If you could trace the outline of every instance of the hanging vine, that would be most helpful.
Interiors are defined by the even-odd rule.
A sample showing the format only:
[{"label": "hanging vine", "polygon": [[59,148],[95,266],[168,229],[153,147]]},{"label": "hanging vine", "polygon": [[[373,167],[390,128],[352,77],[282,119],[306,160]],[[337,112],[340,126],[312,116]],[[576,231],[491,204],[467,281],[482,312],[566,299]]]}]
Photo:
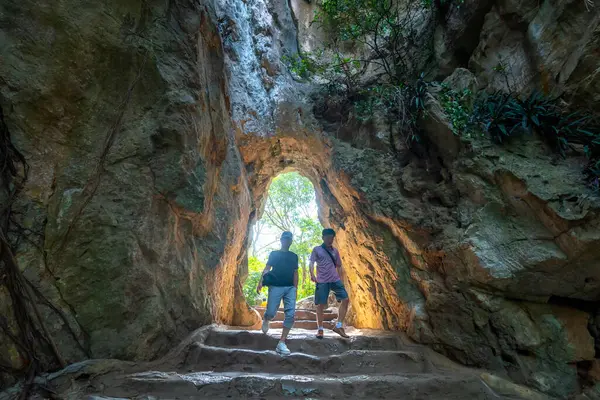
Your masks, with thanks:
[{"label": "hanging vine", "polygon": [[0,333],[14,345],[22,364],[22,368],[15,368],[10,361],[5,359],[6,355],[0,355],[0,372],[26,380],[18,399],[27,399],[35,375],[47,368],[43,362],[50,356],[56,366],[64,367],[65,363],[50,335],[37,305],[38,301],[49,304],[42,294],[22,273],[14,256],[17,246],[25,233],[17,221],[13,206],[28,177],[29,168],[24,157],[12,143],[10,133],[4,121],[3,111],[0,106],[0,189],[3,206],[0,215],[0,290],[7,294],[10,302],[7,308],[12,315],[0,315]]}]

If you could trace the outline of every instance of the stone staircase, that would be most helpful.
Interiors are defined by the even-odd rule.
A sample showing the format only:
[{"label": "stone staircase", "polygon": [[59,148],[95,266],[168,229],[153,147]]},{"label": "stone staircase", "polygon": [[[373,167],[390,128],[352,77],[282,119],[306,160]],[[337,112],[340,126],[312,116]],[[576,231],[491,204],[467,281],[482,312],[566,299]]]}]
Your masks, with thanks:
[{"label": "stone staircase", "polygon": [[428,348],[413,344],[403,335],[383,332],[348,329],[351,339],[343,339],[328,330],[322,340],[316,339],[314,332],[295,329],[289,334],[288,345],[293,354],[283,358],[274,351],[281,330],[272,330],[266,335],[258,331],[235,330],[225,327],[211,326],[199,330],[165,357],[154,362],[144,363],[125,362],[114,360],[92,360],[72,365],[61,371],[36,379],[37,393],[31,399],[59,398],[66,400],[87,400],[228,399],[391,399],[432,400],[520,399],[541,400],[547,397],[489,374],[459,366]]},{"label": "stone staircase", "polygon": [[[296,309],[295,314],[295,320],[294,327],[295,329],[316,330],[317,326],[316,311],[305,309]],[[324,315],[323,327],[327,329],[333,328],[335,319],[339,316],[335,310],[325,310]],[[284,313],[282,308],[280,308],[275,317],[270,321],[270,329],[279,329],[283,328]],[[256,309],[262,318],[265,312],[265,307],[256,307]]]}]

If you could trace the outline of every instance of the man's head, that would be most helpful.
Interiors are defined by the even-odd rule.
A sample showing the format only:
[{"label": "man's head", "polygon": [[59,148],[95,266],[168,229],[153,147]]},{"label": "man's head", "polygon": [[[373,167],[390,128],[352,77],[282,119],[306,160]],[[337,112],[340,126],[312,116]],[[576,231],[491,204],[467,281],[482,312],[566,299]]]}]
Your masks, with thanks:
[{"label": "man's head", "polygon": [[280,240],[282,248],[283,249],[288,250],[290,247],[292,243],[293,239],[293,235],[292,233],[288,231],[284,231],[281,236]]},{"label": "man's head", "polygon": [[327,246],[332,246],[335,236],[335,232],[333,229],[327,228],[322,231],[322,235],[323,241]]}]

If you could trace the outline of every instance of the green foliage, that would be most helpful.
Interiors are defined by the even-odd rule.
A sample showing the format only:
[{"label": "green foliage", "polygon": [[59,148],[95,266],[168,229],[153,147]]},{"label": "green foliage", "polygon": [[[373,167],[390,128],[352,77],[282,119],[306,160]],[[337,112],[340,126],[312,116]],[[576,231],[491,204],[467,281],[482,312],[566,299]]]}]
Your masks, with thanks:
[{"label": "green foliage", "polygon": [[260,261],[257,257],[252,256],[248,258],[248,276],[243,286],[243,292],[245,297],[247,301],[250,305],[255,305],[259,303],[266,298],[267,289],[263,289],[259,295],[256,290],[263,271],[265,267],[265,263]]},{"label": "green foliage", "polygon": [[303,55],[297,54],[293,56],[284,55],[281,60],[286,64],[291,72],[299,77],[299,78],[304,79],[308,78],[312,74],[321,71],[321,67],[313,60],[311,59],[310,55]]},{"label": "green foliage", "polygon": [[299,221],[303,218],[312,218],[309,208],[311,201],[314,201],[315,195],[314,189],[311,182],[306,178],[295,172],[282,174],[273,179],[269,188],[263,217],[269,225],[282,231],[290,231],[296,234]]},{"label": "green foliage", "polygon": [[423,73],[413,85],[402,84],[398,85],[382,84],[370,86],[360,92],[360,99],[354,102],[354,115],[356,119],[362,122],[369,122],[377,112],[386,118],[390,123],[399,122],[399,130],[403,140],[409,145],[419,141],[419,132],[418,121],[425,108],[425,101],[428,90],[428,85],[425,81]]},{"label": "green foliage", "polygon": [[[369,67],[384,76],[386,82],[396,85],[402,82],[414,80],[417,74],[418,63],[414,61],[419,56],[425,55],[433,48],[423,48],[421,40],[422,30],[429,25],[422,20],[423,14],[419,6],[421,0],[323,0],[320,9],[316,11],[313,23],[317,23],[329,33],[326,47],[336,54],[335,64],[346,79],[351,78],[357,81]],[[359,59],[342,56],[339,49],[344,47],[342,43],[358,44],[370,52],[368,57]]]},{"label": "green foliage", "polygon": [[473,94],[468,88],[461,91],[454,90],[446,84],[442,84],[442,89],[440,93],[440,103],[451,124],[452,132],[456,135],[466,134],[468,136],[472,131],[470,123],[472,112],[471,106]]},{"label": "green foliage", "polygon": [[494,142],[501,143],[508,138],[514,135],[515,131],[518,127],[519,118],[517,113],[518,105],[514,97],[505,93],[498,92],[494,94],[486,96],[475,105],[472,121],[480,125],[483,131],[489,135]]},{"label": "green foliage", "polygon": [[585,179],[589,186],[596,190],[600,190],[600,124],[589,115],[578,112],[568,112],[558,99],[548,97],[536,92],[523,99],[512,94],[498,92],[483,97],[476,103],[473,113],[470,119],[470,123],[479,125],[495,142],[501,143],[517,135],[537,133],[550,147],[554,151],[565,158],[572,145],[582,145],[589,162],[584,171]]},{"label": "green foliage", "polygon": [[567,114],[557,99],[550,98],[536,92],[524,99],[505,93],[496,93],[486,97],[477,109],[477,120],[481,121],[484,129],[495,141],[500,142],[514,135],[525,133],[537,133],[549,144],[552,149],[564,157],[569,147],[569,143],[588,144],[595,136],[587,127],[590,118],[577,112]]},{"label": "green foliage", "polygon": [[377,110],[383,110],[385,115],[386,114],[397,106],[398,99],[397,98],[399,89],[391,85],[380,84],[368,87],[360,91],[359,95],[360,95],[359,99],[354,102],[354,115],[356,119],[362,122],[368,122],[373,118]]}]

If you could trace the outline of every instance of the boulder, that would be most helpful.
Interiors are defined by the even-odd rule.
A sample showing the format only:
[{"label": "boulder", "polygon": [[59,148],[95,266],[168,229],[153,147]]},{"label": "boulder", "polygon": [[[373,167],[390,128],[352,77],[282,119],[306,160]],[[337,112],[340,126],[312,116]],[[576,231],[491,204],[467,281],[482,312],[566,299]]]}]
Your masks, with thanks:
[{"label": "boulder", "polygon": [[486,88],[491,91],[501,90],[507,92],[517,92],[529,90],[536,73],[536,68],[530,57],[525,34],[520,30],[513,30],[499,12],[498,8],[494,7],[485,17],[485,22],[481,31],[480,39],[469,60],[469,67],[477,76],[480,89]]},{"label": "boulder", "polygon": [[472,72],[467,69],[463,68],[456,68],[451,75],[444,79],[443,83],[447,85],[450,88],[457,91],[462,91],[467,89],[474,93],[475,93],[478,87],[477,78]]},{"label": "boulder", "polygon": [[511,377],[517,381],[533,386],[539,390],[564,398],[578,389],[577,372],[573,365],[580,361],[589,361],[594,359],[594,341],[587,329],[589,314],[575,309],[528,302],[511,301],[472,288],[468,293],[439,291],[431,292],[426,303],[430,322],[435,340],[433,346],[465,364],[507,371]]},{"label": "boulder", "polygon": [[425,105],[425,112],[420,121],[420,125],[422,126],[424,135],[427,137],[428,141],[441,155],[445,165],[450,165],[455,160],[459,153],[461,148],[460,139],[452,130],[451,124],[443,108],[436,96],[428,95]]}]

